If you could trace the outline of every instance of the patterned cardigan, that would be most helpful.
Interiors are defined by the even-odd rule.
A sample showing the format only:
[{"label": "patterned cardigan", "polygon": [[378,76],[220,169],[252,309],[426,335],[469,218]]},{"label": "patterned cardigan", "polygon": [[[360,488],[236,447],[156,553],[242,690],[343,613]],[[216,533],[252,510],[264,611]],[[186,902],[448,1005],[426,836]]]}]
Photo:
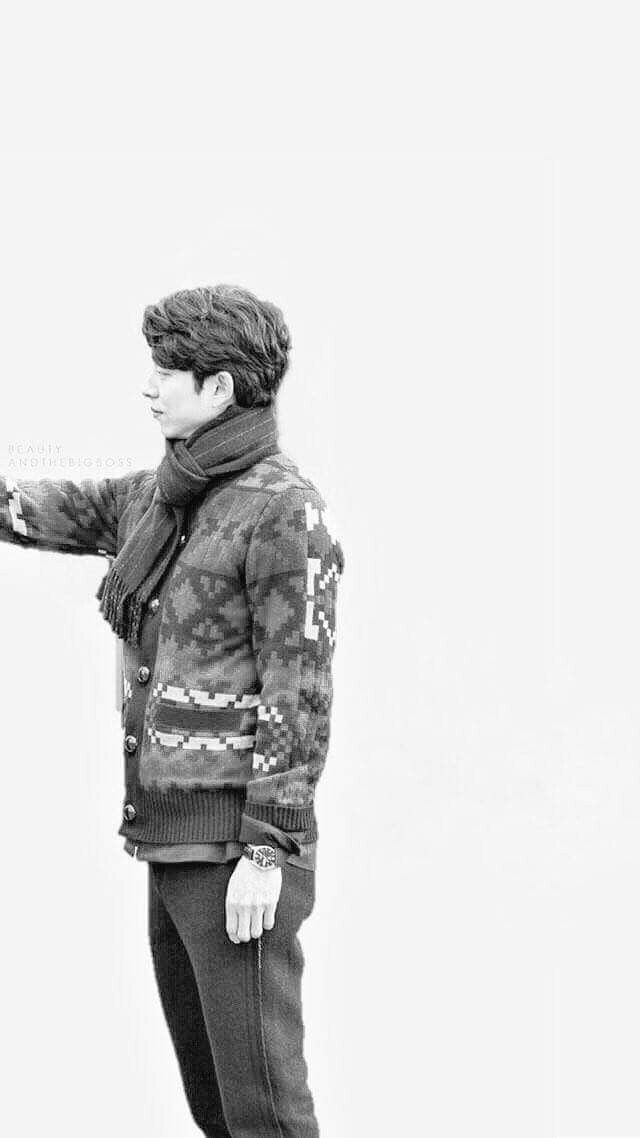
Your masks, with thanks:
[{"label": "patterned cardigan", "polygon": [[[137,649],[122,641],[122,714],[125,796],[119,833],[140,842],[203,842],[238,838],[245,817],[304,834],[304,842],[317,839],[314,794],[328,751],[332,697],[331,663],[335,646],[337,585],[344,568],[343,551],[321,494],[285,453],[279,451],[209,490],[191,510],[189,539],[181,544],[144,618],[158,620],[154,659],[144,659],[144,635]],[[79,555],[116,556],[151,501],[155,487],[155,470],[144,470],[96,481],[0,479],[0,541]]]}]

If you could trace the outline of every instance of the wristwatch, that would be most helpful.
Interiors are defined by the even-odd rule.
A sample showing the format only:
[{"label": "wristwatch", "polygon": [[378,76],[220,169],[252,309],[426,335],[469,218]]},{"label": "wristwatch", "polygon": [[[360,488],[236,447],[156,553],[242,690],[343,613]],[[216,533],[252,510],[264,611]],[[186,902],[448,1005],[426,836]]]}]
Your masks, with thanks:
[{"label": "wristwatch", "polygon": [[259,868],[264,870],[282,866],[286,860],[286,852],[269,845],[255,845],[247,843],[243,847],[242,854],[250,860]]}]

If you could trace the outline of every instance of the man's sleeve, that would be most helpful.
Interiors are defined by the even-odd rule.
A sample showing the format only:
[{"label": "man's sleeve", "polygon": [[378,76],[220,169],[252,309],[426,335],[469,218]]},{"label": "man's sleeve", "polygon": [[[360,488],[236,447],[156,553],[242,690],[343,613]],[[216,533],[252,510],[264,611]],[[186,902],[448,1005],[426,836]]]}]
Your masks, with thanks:
[{"label": "man's sleeve", "polygon": [[315,788],[325,763],[329,744],[332,695],[332,659],[335,647],[337,586],[344,569],[344,556],[327,509],[320,495],[313,489],[290,488],[275,494],[263,511],[253,532],[246,560],[245,582],[252,621],[252,637],[261,697],[258,712],[251,778],[246,789],[245,819],[263,821],[286,832],[306,829],[312,821]]},{"label": "man's sleeve", "polygon": [[244,813],[242,820],[239,841],[245,843],[256,845],[262,845],[266,844],[277,847],[289,853],[300,855],[303,851],[301,841],[291,833],[286,832],[263,820],[258,820]]},{"label": "man's sleeve", "polygon": [[119,509],[124,503],[131,485],[149,472],[144,471],[131,473],[121,478],[97,480],[85,479],[77,483],[67,479],[57,480],[43,479],[35,481],[0,477],[0,541],[30,547],[79,555],[86,554],[115,556]]}]

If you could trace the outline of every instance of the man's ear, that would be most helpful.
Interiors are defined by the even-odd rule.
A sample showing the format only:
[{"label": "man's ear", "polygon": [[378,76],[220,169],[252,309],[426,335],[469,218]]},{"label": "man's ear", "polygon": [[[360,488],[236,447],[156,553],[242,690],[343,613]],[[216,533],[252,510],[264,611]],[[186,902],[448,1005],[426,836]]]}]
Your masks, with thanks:
[{"label": "man's ear", "polygon": [[235,402],[235,394],[233,376],[227,371],[222,371],[205,376],[202,392],[203,397],[216,408],[226,403]]},{"label": "man's ear", "polygon": [[222,371],[215,374],[216,388],[216,395],[224,401],[230,400],[235,398],[234,385],[234,379],[228,371]]}]

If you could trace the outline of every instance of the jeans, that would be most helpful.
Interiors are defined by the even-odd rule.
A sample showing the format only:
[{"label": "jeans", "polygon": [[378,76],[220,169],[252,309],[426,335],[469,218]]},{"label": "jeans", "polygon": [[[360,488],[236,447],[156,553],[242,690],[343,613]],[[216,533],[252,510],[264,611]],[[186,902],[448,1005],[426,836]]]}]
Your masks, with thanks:
[{"label": "jeans", "polygon": [[190,1110],[201,1132],[212,1138],[318,1138],[319,1134],[304,1056],[301,987],[304,957],[297,933],[304,919],[311,913],[315,899],[315,873],[288,863],[282,869],[282,886],[273,929],[264,931],[261,937],[234,945],[225,931],[225,901],[227,884],[237,861],[224,862],[148,863],[149,934],[154,970],[165,1018],[170,1032]]}]

